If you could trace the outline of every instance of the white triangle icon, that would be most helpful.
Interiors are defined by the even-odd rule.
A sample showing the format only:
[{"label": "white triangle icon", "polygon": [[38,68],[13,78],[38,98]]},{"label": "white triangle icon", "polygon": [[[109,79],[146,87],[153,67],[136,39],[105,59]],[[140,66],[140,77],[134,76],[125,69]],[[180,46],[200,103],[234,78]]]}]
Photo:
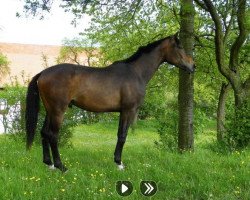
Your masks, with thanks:
[{"label": "white triangle icon", "polygon": [[121,185],[121,190],[122,194],[126,192],[128,189],[128,187],[124,184]]}]

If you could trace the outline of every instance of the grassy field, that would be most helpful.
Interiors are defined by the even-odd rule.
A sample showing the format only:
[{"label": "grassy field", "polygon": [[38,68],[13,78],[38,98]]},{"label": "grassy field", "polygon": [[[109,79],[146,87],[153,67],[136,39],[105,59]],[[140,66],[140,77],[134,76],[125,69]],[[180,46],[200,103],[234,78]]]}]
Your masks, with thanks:
[{"label": "grassy field", "polygon": [[[184,200],[193,199],[219,199],[232,200],[236,199],[245,200],[250,199],[250,150],[228,154],[223,154],[216,152],[216,145],[212,144],[215,137],[215,133],[212,128],[207,128],[205,132],[196,136],[195,141],[195,153],[178,154],[177,152],[166,152],[159,149],[154,145],[154,141],[158,139],[154,122],[150,121],[139,121],[136,127],[135,133],[130,132],[124,149],[123,160],[126,166],[126,171],[118,171],[113,161],[113,153],[116,141],[116,135],[117,123],[102,123],[91,125],[83,125],[76,128],[72,140],[73,147],[69,148],[65,147],[61,149],[62,158],[64,162],[69,169],[67,173],[62,174],[59,170],[52,171],[42,164],[42,153],[40,145],[34,146],[30,152],[26,152],[24,143],[5,136],[0,136],[0,199],[20,200],[25,199],[46,200],[111,199],[122,199],[115,190],[115,183],[119,180],[129,180],[133,183],[134,189],[133,193],[124,199],[176,199]],[[158,192],[152,197],[145,197],[141,195],[139,185],[141,180],[154,180],[158,185]]]}]

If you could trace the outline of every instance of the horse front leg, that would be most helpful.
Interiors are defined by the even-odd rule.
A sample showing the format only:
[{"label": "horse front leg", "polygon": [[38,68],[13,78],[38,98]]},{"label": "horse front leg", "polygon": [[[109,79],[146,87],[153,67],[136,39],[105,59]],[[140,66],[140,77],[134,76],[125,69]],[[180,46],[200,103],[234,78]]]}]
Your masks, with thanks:
[{"label": "horse front leg", "polygon": [[136,115],[136,111],[134,110],[128,110],[130,111],[125,111],[121,112],[119,122],[118,132],[117,137],[117,142],[114,154],[114,160],[117,165],[119,170],[123,170],[125,167],[123,164],[121,159],[122,155],[123,148],[126,141],[127,135],[127,134],[129,127],[133,122]]},{"label": "horse front leg", "polygon": [[127,135],[127,129],[124,120],[122,120],[122,113],[120,116],[118,131],[117,136],[117,142],[114,154],[114,160],[118,167],[118,169],[123,170],[124,168],[124,166],[121,160],[121,158],[123,147],[125,143]]}]

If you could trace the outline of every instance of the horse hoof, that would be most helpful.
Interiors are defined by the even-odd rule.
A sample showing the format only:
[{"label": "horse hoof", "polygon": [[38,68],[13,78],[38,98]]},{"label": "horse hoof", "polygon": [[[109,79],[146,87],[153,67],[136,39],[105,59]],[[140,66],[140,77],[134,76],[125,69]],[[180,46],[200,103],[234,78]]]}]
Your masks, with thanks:
[{"label": "horse hoof", "polygon": [[62,171],[61,172],[65,173],[69,170],[64,166],[60,166],[62,167],[58,168]]},{"label": "horse hoof", "polygon": [[49,170],[56,170],[56,168],[53,164],[48,166]]},{"label": "horse hoof", "polygon": [[60,171],[64,173],[65,172],[68,170],[63,164],[61,164],[57,165],[59,164],[55,165],[54,163],[54,166],[55,168],[60,170]]},{"label": "horse hoof", "polygon": [[120,171],[125,170],[125,167],[123,163],[121,161],[121,164],[117,164],[118,170],[122,170]]}]

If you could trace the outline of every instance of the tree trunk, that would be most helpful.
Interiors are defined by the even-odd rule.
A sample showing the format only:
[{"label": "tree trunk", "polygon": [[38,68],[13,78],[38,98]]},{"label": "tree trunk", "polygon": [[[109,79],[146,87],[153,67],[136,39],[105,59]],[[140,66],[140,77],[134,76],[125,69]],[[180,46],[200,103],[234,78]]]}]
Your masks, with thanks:
[{"label": "tree trunk", "polygon": [[231,87],[232,86],[228,83],[229,84],[222,83],[221,89],[219,97],[218,107],[217,108],[217,139],[219,142],[223,141],[225,131],[226,131],[224,126],[225,122],[225,108],[226,100],[229,90]]},{"label": "tree trunk", "polygon": [[[178,97],[179,111],[179,115],[178,138],[178,147],[180,151],[191,150],[193,149],[194,140],[193,133],[193,103],[194,89],[193,82],[194,76],[180,69],[179,72],[179,93]],[[187,54],[192,56],[193,52],[193,46],[194,40],[193,36],[194,28],[194,12],[193,0],[181,0],[181,10],[180,15],[181,19],[180,24],[180,39]]]}]

